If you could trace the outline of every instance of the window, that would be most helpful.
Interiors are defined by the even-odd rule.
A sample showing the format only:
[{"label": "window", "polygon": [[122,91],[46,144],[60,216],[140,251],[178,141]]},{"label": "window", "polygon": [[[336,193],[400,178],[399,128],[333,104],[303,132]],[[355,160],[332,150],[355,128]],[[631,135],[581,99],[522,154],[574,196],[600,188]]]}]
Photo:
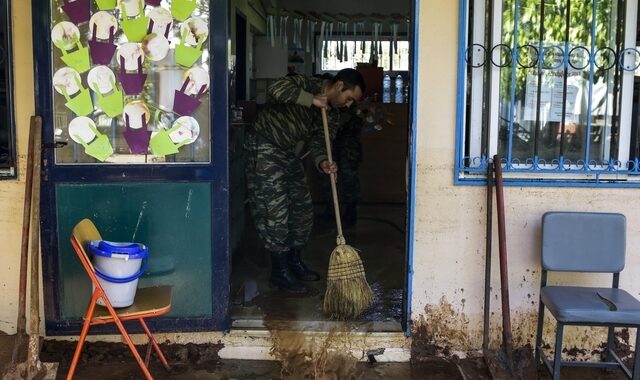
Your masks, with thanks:
[{"label": "window", "polygon": [[378,49],[377,59],[379,67],[383,67],[384,71],[408,71],[409,65],[409,42],[402,37],[397,40],[395,45],[391,39],[382,39],[376,43],[373,39],[343,40],[327,40],[322,45],[323,51],[321,55],[322,59],[322,63],[320,66],[320,72],[334,71],[338,71],[345,68],[355,68],[358,62],[370,62],[375,58],[372,52],[373,48],[377,45]]},{"label": "window", "polygon": [[10,2],[7,0],[0,0],[0,179],[16,178],[16,161],[15,140],[12,75],[12,63]]},{"label": "window", "polygon": [[507,181],[528,184],[640,186],[640,154],[636,110],[638,102],[638,78],[635,74],[640,65],[640,51],[636,47],[637,0],[591,0],[587,1],[557,0],[462,0],[459,66],[459,95],[456,176],[458,183],[483,181],[488,160],[496,154],[500,155]]}]

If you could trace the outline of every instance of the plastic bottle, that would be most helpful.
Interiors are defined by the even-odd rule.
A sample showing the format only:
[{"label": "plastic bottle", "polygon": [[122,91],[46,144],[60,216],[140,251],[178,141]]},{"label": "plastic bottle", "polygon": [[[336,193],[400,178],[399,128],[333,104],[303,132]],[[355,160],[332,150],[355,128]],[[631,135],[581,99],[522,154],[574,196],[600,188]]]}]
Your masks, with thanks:
[{"label": "plastic bottle", "polygon": [[397,75],[396,79],[395,80],[395,103],[404,103],[404,99],[403,88],[404,87],[403,83],[403,79],[401,75]]},{"label": "plastic bottle", "polygon": [[383,103],[390,103],[391,101],[391,79],[389,75],[388,74],[384,76],[383,83],[383,92],[382,99]]}]

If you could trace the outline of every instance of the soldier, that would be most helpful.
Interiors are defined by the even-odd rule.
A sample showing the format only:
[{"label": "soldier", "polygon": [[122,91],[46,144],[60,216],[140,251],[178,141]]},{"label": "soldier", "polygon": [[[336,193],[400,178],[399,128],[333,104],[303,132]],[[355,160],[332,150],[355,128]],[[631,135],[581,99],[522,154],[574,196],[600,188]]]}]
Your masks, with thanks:
[{"label": "soldier", "polygon": [[328,174],[337,172],[337,165],[327,160],[320,108],[328,107],[329,130],[331,139],[335,136],[339,123],[339,108],[348,107],[361,98],[364,90],[364,79],[355,69],[343,69],[331,80],[302,76],[287,76],[273,83],[268,90],[268,102],[259,114],[255,123],[247,132],[245,143],[247,158],[246,174],[249,204],[260,237],[266,249],[271,254],[272,268],[270,279],[271,284],[292,293],[304,293],[308,289],[299,281],[318,281],[321,275],[307,267],[301,259],[301,250],[306,244],[313,224],[313,209],[302,161],[294,152],[298,141],[308,141],[315,166],[321,171]]}]

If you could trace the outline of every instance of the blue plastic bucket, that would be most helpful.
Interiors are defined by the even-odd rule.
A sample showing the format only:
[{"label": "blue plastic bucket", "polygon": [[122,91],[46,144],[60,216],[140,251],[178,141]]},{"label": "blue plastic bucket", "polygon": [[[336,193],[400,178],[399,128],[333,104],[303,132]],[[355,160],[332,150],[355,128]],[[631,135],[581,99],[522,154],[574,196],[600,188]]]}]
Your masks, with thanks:
[{"label": "blue plastic bucket", "polygon": [[[145,245],[137,243],[126,243],[99,240],[87,242],[87,249],[93,254],[93,264],[98,280],[105,292],[113,307],[129,307],[134,301],[139,277],[145,273],[146,269],[146,261],[148,254],[148,250]],[[98,300],[97,304],[104,305],[103,300]]]}]

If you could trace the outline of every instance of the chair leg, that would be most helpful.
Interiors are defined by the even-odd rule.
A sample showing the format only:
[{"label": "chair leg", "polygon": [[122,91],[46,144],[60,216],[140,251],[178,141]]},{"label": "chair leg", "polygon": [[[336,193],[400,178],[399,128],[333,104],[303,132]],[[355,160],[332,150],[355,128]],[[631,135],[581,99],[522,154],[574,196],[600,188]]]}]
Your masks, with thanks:
[{"label": "chair leg", "polygon": [[612,326],[608,328],[606,352],[606,357],[605,361],[607,362],[611,362],[615,361],[615,360],[611,354],[612,351],[613,353],[614,344],[615,332],[615,328],[616,327]]},{"label": "chair leg", "polygon": [[99,297],[94,293],[90,301],[89,307],[86,313],[85,318],[79,339],[75,349],[73,357],[66,379],[70,380],[73,378],[78,361],[87,335],[91,324],[91,320],[96,306],[96,302]]},{"label": "chair leg", "polygon": [[153,347],[157,354],[159,359],[163,365],[167,370],[170,369],[168,362],[165,357],[151,332],[150,331],[146,323],[143,318],[140,318],[139,320],[142,327],[148,337],[149,341],[149,342]]},{"label": "chair leg", "polygon": [[121,334],[144,375],[147,380],[154,380],[150,373],[149,370],[142,359],[138,351],[126,330],[122,322],[118,317],[110,302],[106,301],[105,304],[113,318],[114,318],[114,322],[117,326]]},{"label": "chair leg", "polygon": [[563,335],[563,331],[564,325],[558,321],[556,332],[556,340],[554,356],[553,369],[553,380],[560,380],[561,362],[562,345]]},{"label": "chair leg", "polygon": [[634,363],[632,380],[640,380],[640,328],[636,328],[636,340],[634,358]]},{"label": "chair leg", "polygon": [[538,316],[537,331],[535,347],[535,364],[537,369],[540,365],[541,359],[541,352],[543,328],[544,318],[544,314],[545,306],[540,299],[539,311]]}]

